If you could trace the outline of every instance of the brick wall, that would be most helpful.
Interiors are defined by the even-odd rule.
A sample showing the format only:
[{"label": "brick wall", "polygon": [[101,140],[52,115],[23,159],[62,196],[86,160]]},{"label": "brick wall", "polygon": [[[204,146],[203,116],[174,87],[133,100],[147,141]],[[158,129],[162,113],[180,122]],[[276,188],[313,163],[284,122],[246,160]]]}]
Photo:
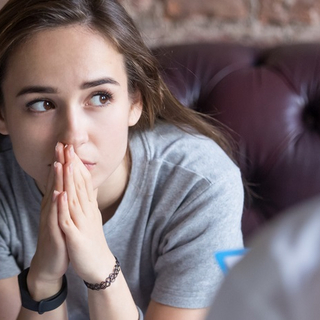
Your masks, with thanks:
[{"label": "brick wall", "polygon": [[165,44],[206,41],[215,41],[238,42],[247,44],[254,43],[264,45],[279,43],[320,41],[320,0],[120,0],[132,16],[149,46],[156,46],[160,44]]},{"label": "brick wall", "polygon": [[[127,9],[135,21],[148,45],[152,47],[163,44],[212,41],[239,42],[246,44],[254,43],[264,45],[280,43],[315,41],[320,41],[320,0],[119,0]],[[7,1],[0,0],[0,8]]]}]

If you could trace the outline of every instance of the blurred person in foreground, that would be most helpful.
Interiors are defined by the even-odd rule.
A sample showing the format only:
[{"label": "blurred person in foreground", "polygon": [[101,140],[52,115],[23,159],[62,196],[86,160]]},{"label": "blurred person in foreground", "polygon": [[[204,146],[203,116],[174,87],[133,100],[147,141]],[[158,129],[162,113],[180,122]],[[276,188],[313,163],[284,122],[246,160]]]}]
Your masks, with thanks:
[{"label": "blurred person in foreground", "polygon": [[281,217],[275,221],[253,240],[248,254],[237,264],[231,270],[226,277],[212,304],[207,320],[318,320],[320,315],[320,226],[320,197],[310,200],[286,211]]}]

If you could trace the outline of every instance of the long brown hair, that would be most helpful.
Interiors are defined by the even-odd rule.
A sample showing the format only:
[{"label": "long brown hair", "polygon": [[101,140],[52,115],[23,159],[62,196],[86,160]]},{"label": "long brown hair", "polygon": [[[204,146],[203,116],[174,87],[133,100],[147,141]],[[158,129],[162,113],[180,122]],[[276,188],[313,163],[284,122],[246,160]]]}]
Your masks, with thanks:
[{"label": "long brown hair", "polygon": [[128,78],[128,89],[130,94],[140,91],[143,102],[143,113],[134,130],[142,130],[153,127],[157,121],[166,121],[187,130],[198,132],[213,139],[232,157],[232,150],[229,139],[216,127],[206,121],[205,116],[185,107],[171,94],[160,75],[157,60],[145,45],[140,34],[129,15],[116,0],[9,0],[0,12],[0,107],[4,107],[4,99],[2,89],[2,85],[6,72],[6,67],[9,56],[18,46],[34,34],[42,30],[75,24],[80,24],[99,32],[110,41],[114,46],[124,57],[125,65]]}]

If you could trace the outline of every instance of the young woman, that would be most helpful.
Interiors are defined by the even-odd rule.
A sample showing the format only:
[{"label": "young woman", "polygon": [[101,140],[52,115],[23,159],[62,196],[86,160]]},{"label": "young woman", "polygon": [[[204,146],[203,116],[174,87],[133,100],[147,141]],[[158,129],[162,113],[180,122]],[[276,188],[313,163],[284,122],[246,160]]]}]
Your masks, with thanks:
[{"label": "young woman", "polygon": [[240,224],[243,202],[243,188],[239,171],[226,153],[227,143],[218,130],[208,124],[196,114],[180,105],[170,93],[159,75],[156,63],[124,9],[115,0],[10,0],[0,12],[0,133],[10,136],[10,146],[2,147],[0,161],[0,319],[11,319],[114,319],[191,320],[202,319],[221,280],[221,274],[212,256],[215,250],[242,246]]}]

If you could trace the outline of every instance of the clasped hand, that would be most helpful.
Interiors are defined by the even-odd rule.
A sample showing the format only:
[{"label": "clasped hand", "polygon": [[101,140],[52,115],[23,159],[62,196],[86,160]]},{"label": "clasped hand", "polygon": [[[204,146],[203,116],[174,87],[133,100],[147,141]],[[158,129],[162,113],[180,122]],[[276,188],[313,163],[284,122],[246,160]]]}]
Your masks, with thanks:
[{"label": "clasped hand", "polygon": [[37,281],[48,283],[60,280],[67,269],[70,261],[78,276],[90,283],[100,281],[106,276],[107,270],[112,270],[114,260],[106,242],[102,226],[102,218],[96,199],[96,192],[93,188],[90,173],[75,152],[72,145],[66,146],[59,142],[55,149],[56,160],[52,166],[42,203],[37,248],[29,270],[37,277]]}]

